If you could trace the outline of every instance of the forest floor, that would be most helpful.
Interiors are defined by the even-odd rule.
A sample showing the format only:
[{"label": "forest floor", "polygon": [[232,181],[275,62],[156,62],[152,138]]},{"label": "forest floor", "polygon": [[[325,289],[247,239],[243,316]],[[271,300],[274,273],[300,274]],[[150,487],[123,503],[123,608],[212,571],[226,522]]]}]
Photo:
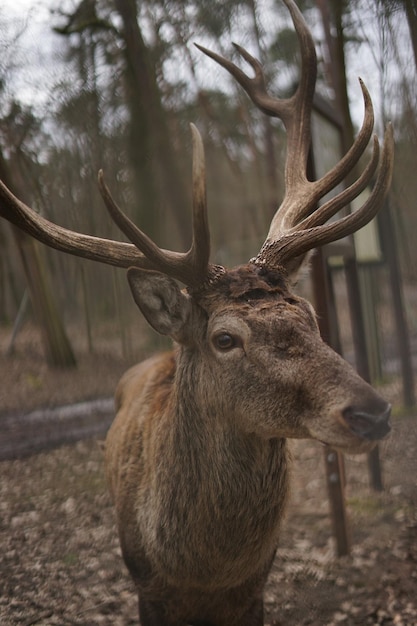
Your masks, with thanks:
[{"label": "forest floor", "polygon": [[[394,413],[392,435],[380,448],[385,488],[381,493],[370,489],[366,455],[345,458],[347,480],[346,495],[352,547],[349,556],[337,558],[327,495],[325,475],[325,448],[313,441],[294,441],[291,498],[278,552],[265,593],[266,614],[265,623],[271,626],[392,625],[417,626],[417,415],[404,414]],[[98,625],[126,626],[137,624],[137,602],[131,582],[121,559],[111,502],[106,489],[100,441],[93,438],[18,460],[0,463],[0,621],[1,626]],[[16,353],[6,359],[0,337],[0,416],[11,411],[27,411],[31,409],[110,395],[127,363],[110,351],[82,357],[78,370],[52,371],[45,367],[36,338],[23,333]],[[394,384],[383,389],[388,399],[398,405],[398,387]]]}]

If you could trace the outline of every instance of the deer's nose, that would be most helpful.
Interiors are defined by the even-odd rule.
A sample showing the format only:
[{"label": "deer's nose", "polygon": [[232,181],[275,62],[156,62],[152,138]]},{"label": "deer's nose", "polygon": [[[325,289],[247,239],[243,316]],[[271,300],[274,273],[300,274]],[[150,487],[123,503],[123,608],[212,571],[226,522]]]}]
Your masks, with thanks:
[{"label": "deer's nose", "polygon": [[360,407],[350,406],[342,411],[343,418],[351,432],[363,439],[371,441],[382,439],[390,432],[391,428],[389,420],[391,412],[391,405],[385,404],[384,408],[376,413],[372,413],[365,409]]}]

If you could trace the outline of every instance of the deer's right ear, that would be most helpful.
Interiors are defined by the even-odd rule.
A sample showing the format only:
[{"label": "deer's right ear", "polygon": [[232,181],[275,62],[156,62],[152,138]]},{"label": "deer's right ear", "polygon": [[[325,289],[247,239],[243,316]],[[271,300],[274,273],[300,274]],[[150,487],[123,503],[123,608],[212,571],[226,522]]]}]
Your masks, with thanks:
[{"label": "deer's right ear", "polygon": [[134,268],[128,268],[128,280],[134,300],[149,323],[160,334],[167,335],[179,342],[186,341],[189,326],[188,322],[192,311],[193,305],[191,297],[182,292],[176,282],[168,276],[159,272]]}]

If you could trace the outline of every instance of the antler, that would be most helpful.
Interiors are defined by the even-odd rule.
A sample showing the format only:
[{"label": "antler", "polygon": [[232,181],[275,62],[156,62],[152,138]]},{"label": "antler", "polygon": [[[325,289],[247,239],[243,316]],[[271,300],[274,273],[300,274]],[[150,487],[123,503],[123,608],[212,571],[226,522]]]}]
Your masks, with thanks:
[{"label": "antler", "polygon": [[[202,47],[197,46],[231,73],[242,86],[258,108],[268,115],[280,118],[284,123],[287,133],[287,156],[285,170],[285,196],[272,221],[267,238],[253,262],[260,265],[289,267],[300,262],[301,257],[310,249],[347,236],[360,228],[372,219],[383,202],[390,185],[393,165],[393,135],[391,126],[387,127],[381,157],[378,139],[374,138],[372,156],[366,168],[356,181],[336,196],[317,209],[318,201],[342,181],[358,162],[370,140],[374,124],[372,104],[367,88],[361,83],[365,107],[364,121],[355,142],[340,162],[318,181],[307,180],[307,162],[311,139],[311,116],[317,69],[317,63],[313,40],[302,16],[293,0],[284,0],[291,14],[301,47],[301,76],[298,88],[292,97],[285,99],[274,98],[267,91],[265,77],[260,63],[245,50],[234,43],[239,53],[253,69],[255,76],[251,78],[232,62]],[[102,172],[99,173],[99,187],[106,206],[112,218],[132,243],[127,243],[95,237],[68,230],[48,221],[16,198],[0,180],[0,215],[42,242],[61,251],[120,267],[134,266],[163,272],[181,281],[192,290],[196,290],[211,282],[224,272],[223,268],[209,263],[210,246],[206,202],[204,154],[201,138],[196,128],[191,124],[193,140],[193,238],[190,250],[184,253],[163,250],[127,218],[114,201],[104,181]],[[327,225],[329,219],[350,202],[368,185],[380,164],[374,188],[369,198],[359,210]]]},{"label": "antler", "polygon": [[95,237],[65,229],[47,220],[15,197],[7,187],[0,180],[0,215],[10,222],[50,247],[81,257],[90,259],[115,266],[128,268],[132,266],[161,271],[179,280],[192,289],[212,280],[224,270],[220,266],[209,265],[210,241],[207,217],[204,152],[201,137],[196,127],[191,124],[193,143],[193,238],[190,250],[185,253],[162,250],[128,218],[115,203],[104,181],[102,170],[99,174],[99,189],[111,217],[132,243],[127,243]]},{"label": "antler", "polygon": [[[351,172],[366,149],[373,131],[374,121],[372,102],[365,85],[360,81],[365,107],[363,124],[353,145],[341,160],[318,181],[307,180],[307,163],[311,140],[311,117],[317,70],[317,62],[313,39],[303,18],[293,0],[283,0],[289,10],[299,39],[301,51],[301,75],[298,87],[292,97],[285,99],[274,98],[267,91],[265,77],[261,64],[243,48],[234,43],[238,52],[254,71],[254,77],[250,77],[232,62],[200,45],[196,46],[226,69],[243,87],[256,106],[266,114],[282,119],[287,133],[287,155],[285,169],[285,196],[272,221],[268,235],[257,256],[253,261],[257,264],[288,267],[290,262],[313,248],[347,236],[362,227],[373,218],[382,204],[390,186],[393,164],[393,135],[391,125],[387,127],[381,159],[378,138],[374,138],[373,151],[369,164],[358,179],[345,190],[318,208],[318,202]],[[359,210],[330,224],[324,223],[361,193],[374,176],[379,162],[379,168],[377,178],[371,195]]]}]

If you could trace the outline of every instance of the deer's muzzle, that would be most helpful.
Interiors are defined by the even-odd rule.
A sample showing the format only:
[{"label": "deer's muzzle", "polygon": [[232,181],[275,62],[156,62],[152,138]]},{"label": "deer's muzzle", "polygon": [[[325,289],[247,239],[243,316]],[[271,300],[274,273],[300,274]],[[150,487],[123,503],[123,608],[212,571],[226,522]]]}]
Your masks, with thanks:
[{"label": "deer's muzzle", "polygon": [[371,412],[361,407],[350,406],[342,411],[343,418],[350,431],[357,436],[365,440],[372,441],[383,439],[390,432],[391,428],[390,422],[391,404],[386,404],[379,412]]}]

